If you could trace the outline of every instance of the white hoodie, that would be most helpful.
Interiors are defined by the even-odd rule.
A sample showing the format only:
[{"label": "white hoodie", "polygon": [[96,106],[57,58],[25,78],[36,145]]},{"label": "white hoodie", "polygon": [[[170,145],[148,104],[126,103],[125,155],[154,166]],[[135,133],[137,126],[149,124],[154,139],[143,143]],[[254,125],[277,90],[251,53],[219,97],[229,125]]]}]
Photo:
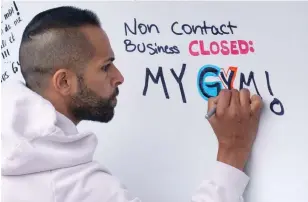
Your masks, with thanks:
[{"label": "white hoodie", "polygon": [[[2,84],[2,129],[1,133],[2,141],[1,164],[2,174],[2,202],[140,202],[141,200],[136,197],[131,196],[126,188],[100,164],[92,160],[97,143],[96,135],[89,133],[79,133],[75,125],[67,118],[55,110],[51,103],[27,88],[22,82]],[[192,197],[192,202],[243,202],[242,195],[250,179],[244,173],[228,165],[218,162],[213,170],[212,179],[204,180]],[[169,190],[176,191],[175,186]]]}]

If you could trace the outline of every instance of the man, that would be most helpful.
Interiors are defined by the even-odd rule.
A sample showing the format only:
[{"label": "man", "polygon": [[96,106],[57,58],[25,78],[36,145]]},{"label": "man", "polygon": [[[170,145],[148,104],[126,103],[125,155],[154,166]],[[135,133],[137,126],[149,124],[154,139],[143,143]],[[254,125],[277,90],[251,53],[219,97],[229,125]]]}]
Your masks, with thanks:
[{"label": "man", "polygon": [[[114,55],[107,36],[101,27],[98,19],[92,12],[71,7],[60,7],[45,11],[34,17],[24,30],[20,47],[19,58],[21,66],[21,71],[26,83],[8,84],[3,89],[2,112],[4,116],[2,120],[2,202],[138,202],[142,200],[129,194],[128,190],[123,187],[119,181],[100,165],[92,160],[97,141],[95,135],[79,133],[76,128],[76,124],[83,120],[89,120],[108,123],[113,117],[119,91],[118,87],[123,83],[124,78],[113,63]],[[209,121],[218,139],[219,145],[216,167],[211,179],[204,180],[192,198],[192,202],[237,202],[242,201],[242,194],[250,178],[244,174],[243,170],[257,132],[262,104],[260,97],[256,95],[251,96],[248,90],[244,89],[240,91],[234,90],[222,90],[218,97],[209,99],[209,109],[217,106],[216,114],[211,117]],[[176,187],[170,187],[170,191],[176,191]]]}]

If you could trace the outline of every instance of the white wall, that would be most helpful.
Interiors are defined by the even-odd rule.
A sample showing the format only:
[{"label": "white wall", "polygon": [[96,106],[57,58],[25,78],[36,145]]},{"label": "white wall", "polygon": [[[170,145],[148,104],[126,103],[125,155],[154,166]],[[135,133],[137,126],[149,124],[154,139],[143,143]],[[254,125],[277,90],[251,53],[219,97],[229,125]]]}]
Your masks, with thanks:
[{"label": "white wall", "polygon": [[[276,2],[239,2],[235,3],[209,2],[111,2],[73,3],[49,2],[40,3],[17,2],[19,14],[18,17],[11,2],[2,8],[2,17],[11,7],[15,11],[8,20],[3,20],[2,30],[6,24],[10,24],[16,41],[11,44],[9,40],[10,31],[1,35],[8,45],[0,51],[9,50],[10,56],[2,60],[2,76],[6,70],[11,79],[22,79],[20,73],[14,74],[11,70],[11,62],[17,61],[19,43],[22,32],[27,23],[39,12],[59,5],[73,5],[95,11],[101,19],[104,28],[109,36],[116,55],[116,64],[125,76],[125,82],[120,89],[119,103],[114,120],[108,124],[84,122],[78,126],[80,130],[93,130],[97,135],[100,141],[94,158],[107,166],[133,193],[148,202],[188,202],[194,190],[206,176],[216,158],[217,142],[212,130],[204,117],[207,109],[207,103],[198,92],[197,79],[199,69],[205,64],[214,64],[226,70],[230,66],[239,67],[233,86],[239,89],[241,72],[247,77],[252,70],[258,90],[265,102],[263,117],[247,172],[252,178],[245,196],[247,202],[307,202],[308,178],[308,156],[307,108],[308,93],[306,86],[308,72],[307,68],[308,26],[308,3]],[[207,48],[212,41],[231,40],[253,41],[254,53],[231,55],[190,56],[188,46],[191,40],[203,40]],[[238,27],[234,29],[234,34],[224,35],[202,34],[178,36],[172,33],[170,27],[175,20],[182,24],[201,24],[204,20],[209,25],[219,26],[230,21]],[[156,43],[160,45],[178,46],[180,54],[169,55],[165,54],[151,55],[147,53],[125,52],[124,39],[129,39],[136,43]],[[125,36],[124,22],[132,25],[135,17],[139,23],[157,24],[161,34],[155,33],[135,36],[131,35]],[[150,80],[146,97],[142,95],[144,89],[146,68],[156,73],[158,66],[162,67],[170,99],[165,98],[161,83],[156,85]],[[170,70],[172,67],[179,76],[183,62],[187,65],[182,81],[187,103],[183,103],[179,87]],[[270,104],[274,98],[280,99],[284,108],[284,114],[280,116],[273,113],[270,109]],[[269,93],[265,72],[268,72],[273,96]],[[20,16],[22,20],[16,27],[13,22]],[[256,92],[252,82],[249,89]]]}]

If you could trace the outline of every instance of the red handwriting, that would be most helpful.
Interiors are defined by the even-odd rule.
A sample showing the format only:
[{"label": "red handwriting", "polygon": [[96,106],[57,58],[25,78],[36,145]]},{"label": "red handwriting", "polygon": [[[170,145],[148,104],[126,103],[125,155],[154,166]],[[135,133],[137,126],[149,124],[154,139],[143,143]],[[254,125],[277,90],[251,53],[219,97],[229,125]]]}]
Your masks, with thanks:
[{"label": "red handwriting", "polygon": [[213,41],[208,44],[208,45],[202,40],[194,40],[189,43],[189,47],[188,47],[190,55],[195,56],[217,55],[219,54],[226,55],[243,55],[251,53],[254,53],[255,49],[253,47],[253,42],[251,41],[239,40],[233,40],[229,41],[225,40],[219,41]]}]

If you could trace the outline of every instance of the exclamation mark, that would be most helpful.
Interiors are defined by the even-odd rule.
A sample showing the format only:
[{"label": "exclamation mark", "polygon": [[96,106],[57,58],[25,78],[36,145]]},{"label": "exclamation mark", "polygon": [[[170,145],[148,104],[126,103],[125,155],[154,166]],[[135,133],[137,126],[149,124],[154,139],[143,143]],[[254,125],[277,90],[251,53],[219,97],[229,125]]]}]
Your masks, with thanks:
[{"label": "exclamation mark", "polygon": [[265,71],[267,83],[268,89],[271,95],[274,96],[274,95],[271,88],[269,78],[269,73],[266,71]]},{"label": "exclamation mark", "polygon": [[14,0],[13,2],[14,6],[17,12],[17,15],[19,15],[18,9],[16,4]]},{"label": "exclamation mark", "polygon": [[[273,101],[270,103],[270,107],[271,111],[277,115],[282,116],[280,115],[284,115],[284,109],[283,105],[280,100],[274,97]],[[269,77],[269,73],[266,71],[265,71],[267,83],[268,88],[269,92],[273,97],[274,95],[271,88]],[[280,111],[275,111],[274,107],[275,105],[279,105],[280,109]]]}]

